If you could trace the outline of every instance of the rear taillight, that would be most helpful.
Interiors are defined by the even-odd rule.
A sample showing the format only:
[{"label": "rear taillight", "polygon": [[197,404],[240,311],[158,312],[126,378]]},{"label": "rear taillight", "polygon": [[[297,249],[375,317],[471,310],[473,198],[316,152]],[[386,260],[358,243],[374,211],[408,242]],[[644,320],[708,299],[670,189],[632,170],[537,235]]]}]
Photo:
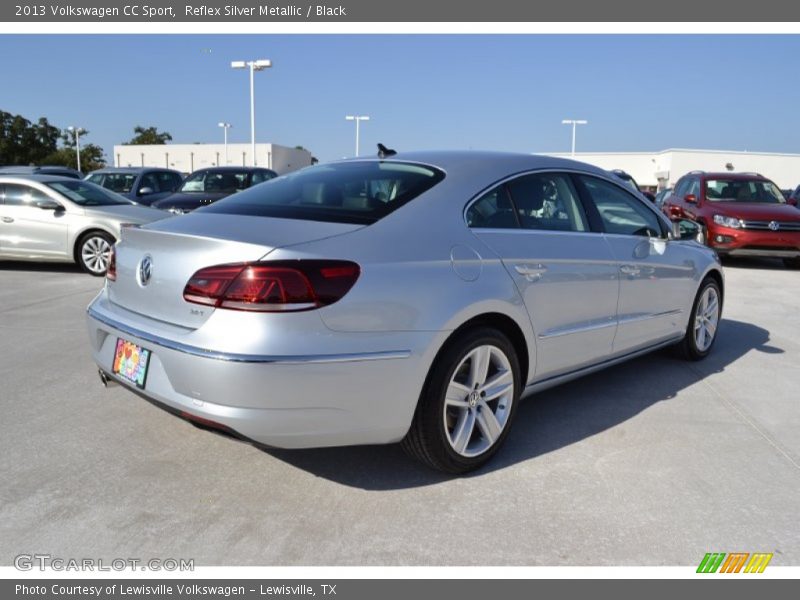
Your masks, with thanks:
[{"label": "rear taillight", "polygon": [[192,276],[184,289],[183,298],[189,302],[231,309],[268,312],[308,310],[331,304],[342,298],[352,287],[360,275],[360,265],[349,261],[329,260],[298,260],[222,265],[201,269]]},{"label": "rear taillight", "polygon": [[116,261],[115,248],[113,245],[109,254],[107,269],[106,274],[106,278],[110,281],[116,281]]}]

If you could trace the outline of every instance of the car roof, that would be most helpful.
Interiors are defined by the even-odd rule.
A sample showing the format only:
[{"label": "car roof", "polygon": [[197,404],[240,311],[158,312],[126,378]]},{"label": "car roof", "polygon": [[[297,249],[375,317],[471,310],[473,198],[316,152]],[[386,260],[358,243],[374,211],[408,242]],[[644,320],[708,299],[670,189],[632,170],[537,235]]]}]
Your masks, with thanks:
[{"label": "car roof", "polygon": [[387,158],[363,156],[336,162],[362,161],[366,160],[408,162],[419,163],[438,168],[448,173],[463,175],[472,174],[480,175],[481,179],[501,179],[516,173],[538,170],[555,170],[580,171],[610,178],[609,172],[592,165],[569,159],[542,155],[492,151],[460,150],[446,151],[426,151],[400,152]]},{"label": "car roof", "polygon": [[32,181],[41,183],[58,182],[77,182],[81,180],[70,177],[55,175],[29,174],[11,173],[4,173],[0,172],[0,179],[6,182],[17,181]]},{"label": "car roof", "polygon": [[137,173],[149,171],[165,171],[179,173],[177,170],[164,167],[104,167],[93,171],[88,175],[99,173]]},{"label": "car roof", "polygon": [[266,167],[257,167],[248,166],[244,167],[228,166],[218,166],[214,167],[208,167],[197,169],[191,173],[205,172],[208,171],[231,172],[248,172],[258,170],[272,170]]},{"label": "car roof", "polygon": [[703,172],[701,173],[689,173],[686,175],[697,175],[704,179],[713,179],[717,178],[722,179],[740,179],[744,180],[748,179],[769,180],[764,176],[758,173],[730,172]]}]

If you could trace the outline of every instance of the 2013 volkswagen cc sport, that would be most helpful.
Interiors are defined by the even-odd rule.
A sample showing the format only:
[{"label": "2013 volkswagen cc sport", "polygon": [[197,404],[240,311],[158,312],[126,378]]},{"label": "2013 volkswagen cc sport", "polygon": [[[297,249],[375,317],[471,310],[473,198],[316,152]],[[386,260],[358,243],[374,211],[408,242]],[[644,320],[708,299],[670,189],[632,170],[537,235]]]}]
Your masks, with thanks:
[{"label": "2013 volkswagen cc sport", "polygon": [[89,338],[102,380],[120,382],[186,418],[274,447],[295,448],[400,442],[411,455],[440,470],[459,474],[481,466],[496,452],[508,434],[521,396],[667,345],[677,345],[689,360],[705,358],[715,341],[723,300],[723,274],[715,252],[681,236],[656,209],[631,193],[619,179],[597,168],[564,159],[500,153],[446,152],[395,154],[371,159],[354,159],[311,167],[249,189],[191,214],[122,231],[104,288],[88,309]]}]

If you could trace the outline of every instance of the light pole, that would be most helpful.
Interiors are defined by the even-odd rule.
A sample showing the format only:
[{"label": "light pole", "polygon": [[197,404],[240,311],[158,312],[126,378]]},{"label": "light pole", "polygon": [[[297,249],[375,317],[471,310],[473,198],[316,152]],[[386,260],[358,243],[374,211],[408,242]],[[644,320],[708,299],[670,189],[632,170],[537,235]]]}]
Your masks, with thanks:
[{"label": "light pole", "polygon": [[364,115],[348,115],[344,118],[349,121],[355,121],[356,127],[355,157],[359,157],[359,146],[360,124],[361,121],[369,121],[371,117]]},{"label": "light pole", "polygon": [[225,165],[228,166],[228,144],[227,137],[228,129],[232,127],[231,123],[219,122],[218,126],[224,129],[224,153]]},{"label": "light pole", "polygon": [[250,71],[250,109],[251,131],[251,146],[253,166],[257,165],[256,154],[255,129],[254,85],[254,72],[263,70],[272,66],[271,60],[265,59],[259,59],[252,61],[235,61],[231,62],[231,67],[235,69],[243,69],[249,67]]},{"label": "light pole", "polygon": [[77,170],[79,171],[81,170],[80,161],[80,143],[79,139],[81,133],[85,132],[85,128],[79,127],[70,126],[66,129],[74,133],[74,137],[76,145],[76,150]]},{"label": "light pole", "polygon": [[562,120],[562,124],[572,125],[572,139],[571,154],[574,158],[575,153],[576,141],[576,125],[584,125],[589,122],[586,120],[570,120],[566,119]]}]

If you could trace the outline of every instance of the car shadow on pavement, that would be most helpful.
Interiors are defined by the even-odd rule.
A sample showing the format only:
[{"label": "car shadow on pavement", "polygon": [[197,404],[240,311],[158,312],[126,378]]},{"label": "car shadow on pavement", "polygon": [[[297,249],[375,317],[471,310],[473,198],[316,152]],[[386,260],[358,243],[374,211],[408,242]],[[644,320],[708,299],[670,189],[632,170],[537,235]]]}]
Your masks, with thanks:
[{"label": "car shadow on pavement", "polygon": [[49,263],[45,262],[41,263],[21,261],[0,261],[0,271],[10,271],[21,272],[25,271],[32,272],[77,273],[83,273],[82,269],[75,263]]},{"label": "car shadow on pavement", "polygon": [[765,270],[788,271],[793,270],[785,266],[781,258],[753,257],[743,258],[731,257],[722,257],[722,263],[723,267],[747,269],[750,270]]},{"label": "car shadow on pavement", "polygon": [[[711,354],[705,361],[689,362],[679,358],[669,349],[656,352],[534,395],[524,400],[519,406],[513,428],[505,444],[487,466],[465,477],[479,477],[549,453],[592,436],[626,421],[657,403],[671,400],[682,390],[715,373],[723,372],[726,367],[751,351],[782,353],[781,349],[769,345],[769,331],[751,324],[725,319],[721,324],[719,336]],[[435,472],[407,457],[398,445],[391,445],[299,450],[261,449],[280,460],[318,476],[349,486],[369,490],[393,490],[431,485],[450,480],[453,476]]]}]

